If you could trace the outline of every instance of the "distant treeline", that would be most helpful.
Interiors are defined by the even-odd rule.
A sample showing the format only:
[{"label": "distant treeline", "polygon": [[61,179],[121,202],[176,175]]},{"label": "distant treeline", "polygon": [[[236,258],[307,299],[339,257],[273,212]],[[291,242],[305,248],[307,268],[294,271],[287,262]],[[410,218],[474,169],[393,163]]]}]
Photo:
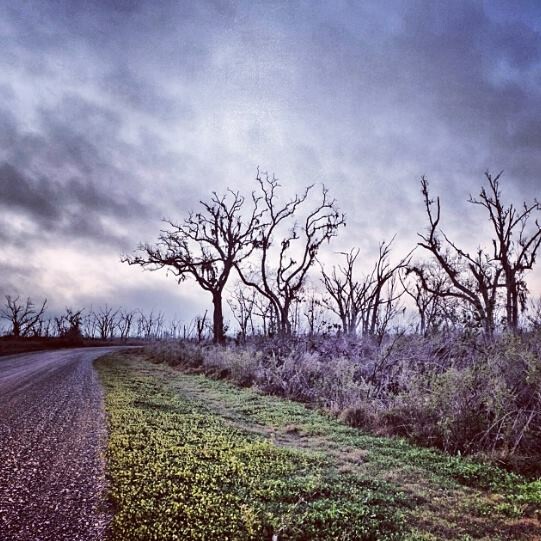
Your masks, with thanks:
[{"label": "distant treeline", "polygon": [[113,307],[106,304],[97,308],[79,309],[66,308],[64,312],[57,315],[48,314],[46,300],[36,304],[29,296],[25,299],[18,296],[6,295],[4,303],[0,309],[0,318],[3,322],[4,335],[20,338],[64,338],[74,340],[81,338],[105,340],[117,339],[124,341],[134,338],[146,340],[153,340],[169,338],[191,338],[195,336],[194,330],[196,323],[184,324],[176,320],[166,322],[164,314],[158,311],[129,310],[119,307]]}]

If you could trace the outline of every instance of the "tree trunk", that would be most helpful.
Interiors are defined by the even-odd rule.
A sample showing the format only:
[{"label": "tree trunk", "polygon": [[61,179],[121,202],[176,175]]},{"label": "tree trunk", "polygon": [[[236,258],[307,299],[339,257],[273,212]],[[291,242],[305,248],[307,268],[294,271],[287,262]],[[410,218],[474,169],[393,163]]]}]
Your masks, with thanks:
[{"label": "tree trunk", "polygon": [[425,311],[423,310],[419,310],[420,320],[420,335],[424,337],[428,336],[427,335],[426,320]]},{"label": "tree trunk", "polygon": [[494,314],[492,309],[488,309],[486,315],[485,313],[483,319],[485,335],[490,339],[492,339],[494,335],[495,325],[494,318]]},{"label": "tree trunk", "polygon": [[355,317],[349,316],[350,317],[345,316],[342,322],[344,333],[346,335],[351,337],[355,337],[356,335],[356,322]]},{"label": "tree trunk", "polygon": [[225,339],[223,317],[222,300],[222,296],[221,292],[217,293],[213,293],[213,342],[216,344],[225,344]]},{"label": "tree trunk", "polygon": [[290,307],[289,303],[287,303],[277,311],[278,319],[279,331],[282,336],[290,336],[292,333],[292,327],[291,322],[289,319],[289,313]]},{"label": "tree trunk", "polygon": [[509,272],[506,278],[507,300],[506,306],[507,318],[507,325],[510,330],[515,333],[518,331],[519,309],[519,299],[518,286],[515,277]]}]

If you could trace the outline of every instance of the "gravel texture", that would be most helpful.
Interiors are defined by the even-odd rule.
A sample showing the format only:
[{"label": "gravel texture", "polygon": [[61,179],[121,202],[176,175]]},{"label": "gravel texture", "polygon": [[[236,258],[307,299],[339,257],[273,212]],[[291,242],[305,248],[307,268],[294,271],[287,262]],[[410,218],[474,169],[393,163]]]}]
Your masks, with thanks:
[{"label": "gravel texture", "polygon": [[96,358],[110,352],[113,348],[86,348],[33,353],[0,358],[0,540],[4,541],[94,541],[102,538],[110,516],[103,498],[105,485],[104,464],[104,452],[106,441],[106,428],[101,386],[91,362]]}]

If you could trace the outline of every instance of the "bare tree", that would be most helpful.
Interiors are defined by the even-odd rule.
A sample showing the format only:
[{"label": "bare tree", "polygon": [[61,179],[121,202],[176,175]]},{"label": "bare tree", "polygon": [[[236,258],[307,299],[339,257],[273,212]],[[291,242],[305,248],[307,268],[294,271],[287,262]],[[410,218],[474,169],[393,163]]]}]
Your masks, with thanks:
[{"label": "bare tree", "polygon": [[64,313],[54,318],[55,329],[57,336],[74,340],[82,339],[82,333],[81,328],[83,321],[83,313],[84,309],[74,310],[67,307]]},{"label": "bare tree", "polygon": [[389,242],[382,241],[379,246],[378,256],[372,270],[365,280],[364,291],[364,308],[361,313],[361,322],[363,334],[369,336],[377,336],[381,342],[390,324],[403,309],[400,300],[405,290],[397,288],[399,271],[407,267],[411,256],[411,252],[404,257],[395,264],[391,264],[391,249],[394,238]]},{"label": "bare tree", "polygon": [[200,342],[204,339],[203,338],[205,332],[207,315],[207,311],[206,310],[203,316],[197,316],[195,319],[195,326],[197,334],[197,341]]},{"label": "bare tree", "polygon": [[276,319],[274,306],[272,304],[267,298],[256,291],[256,294],[254,300],[253,315],[261,320],[263,336],[272,336],[276,331]]},{"label": "bare tree", "polygon": [[492,336],[494,331],[498,289],[502,286],[501,277],[503,269],[495,258],[479,248],[474,256],[461,249],[453,242],[438,228],[441,215],[440,199],[432,200],[429,196],[428,181],[422,176],[421,184],[425,207],[429,223],[428,231],[424,234],[419,234],[421,240],[418,244],[431,253],[436,261],[448,277],[449,281],[445,288],[437,290],[427,279],[425,271],[420,267],[413,268],[419,277],[425,290],[442,297],[459,299],[471,307],[482,326],[487,336]]},{"label": "bare tree", "polygon": [[[277,192],[280,186],[277,179],[265,173],[261,174],[258,169],[256,179],[259,185],[263,209],[262,219],[254,245],[260,252],[260,257],[256,272],[245,268],[237,261],[236,266],[241,278],[246,285],[253,287],[262,295],[267,298],[273,309],[277,322],[279,333],[286,335],[291,334],[290,312],[295,301],[299,299],[308,271],[315,261],[318,252],[322,244],[336,236],[339,227],[345,224],[345,216],[338,211],[335,200],[330,199],[326,187],[322,188],[321,199],[307,214],[302,224],[295,221],[295,215],[307,200],[313,186],[309,186],[302,195],[295,195],[293,199],[282,205],[277,201]],[[274,253],[271,248],[279,228],[293,221]],[[276,260],[273,265],[271,259]]]},{"label": "bare tree", "polygon": [[61,337],[66,333],[68,328],[68,324],[64,314],[62,314],[58,316],[54,316],[53,320],[54,324],[54,332],[56,336]]},{"label": "bare tree", "polygon": [[368,299],[368,305],[365,318],[363,320],[363,334],[378,337],[380,344],[386,334],[391,324],[399,314],[404,312],[405,308],[400,301],[404,293],[403,289],[398,290],[397,267],[393,270],[389,268],[384,274],[377,275],[373,283],[372,295]]},{"label": "bare tree", "polygon": [[512,204],[507,206],[503,203],[500,185],[501,172],[494,177],[488,172],[484,174],[488,182],[488,189],[482,188],[478,199],[470,197],[469,201],[474,204],[479,205],[486,208],[496,237],[492,240],[493,250],[493,259],[501,264],[503,276],[503,285],[505,292],[506,323],[509,329],[516,332],[519,326],[519,317],[520,311],[525,309],[527,298],[527,287],[524,278],[526,271],[532,269],[536,259],[537,252],[541,244],[541,226],[538,219],[534,219],[536,213],[541,212],[541,205],[536,201],[529,203],[524,202],[522,208],[518,209]]},{"label": "bare tree", "polygon": [[131,330],[133,325],[136,314],[136,310],[128,310],[120,309],[118,313],[116,325],[118,329],[120,338],[122,341],[126,341],[130,335]]},{"label": "bare tree", "polygon": [[93,316],[99,337],[103,340],[109,339],[114,337],[115,329],[117,325],[117,321],[119,310],[109,306],[106,304],[93,312]]},{"label": "bare tree", "polygon": [[371,283],[367,280],[361,282],[356,279],[354,275],[355,269],[355,263],[359,255],[359,249],[355,248],[347,252],[341,252],[345,259],[345,264],[337,266],[333,266],[332,273],[327,273],[323,267],[321,267],[322,279],[323,284],[327,293],[330,297],[328,304],[329,309],[338,316],[342,325],[342,329],[345,334],[355,336],[362,314],[366,307],[368,291]]},{"label": "bare tree", "polygon": [[0,311],[0,318],[8,321],[11,326],[11,334],[15,337],[24,337],[32,335],[37,335],[39,327],[45,311],[47,300],[45,299],[41,305],[35,305],[33,301],[28,297],[25,302],[20,300],[19,296],[15,297],[7,295],[5,304]]},{"label": "bare tree", "polygon": [[182,338],[183,340],[187,340],[191,339],[193,334],[195,330],[195,321],[193,320],[186,325],[185,323],[182,327]]},{"label": "bare tree", "polygon": [[311,288],[304,293],[304,314],[307,323],[309,336],[314,336],[322,332],[326,324],[325,315],[324,304],[320,294],[315,289]]},{"label": "bare tree", "polygon": [[[455,299],[444,297],[442,293],[448,286],[448,278],[438,265],[428,262],[417,262],[410,267],[406,268],[404,273],[399,275],[404,291],[414,302],[419,318],[418,333],[427,336],[443,327],[452,325],[457,321]],[[421,269],[421,274],[429,287],[425,288],[421,279],[415,269]]]},{"label": "bare tree", "polygon": [[153,246],[146,244],[139,247],[140,254],[122,257],[124,261],[131,265],[140,265],[151,270],[166,268],[172,271],[180,283],[190,276],[194,278],[200,287],[211,294],[213,305],[213,328],[214,342],[222,344],[225,340],[222,300],[224,289],[234,266],[250,255],[254,249],[253,240],[259,226],[258,198],[253,196],[253,207],[246,223],[241,219],[245,198],[238,193],[229,190],[225,196],[218,196],[214,191],[209,202],[201,202],[202,212],[192,213],[180,225],[168,220],[163,220],[169,227],[161,232],[157,245]]},{"label": "bare tree", "polygon": [[50,337],[51,335],[54,331],[54,322],[53,318],[48,317],[50,318],[43,318],[40,320],[39,329],[39,336],[46,337]]},{"label": "bare tree", "polygon": [[322,281],[330,298],[329,307],[340,319],[344,333],[351,335],[355,335],[360,325],[363,335],[383,335],[392,319],[397,315],[399,308],[397,302],[404,292],[397,290],[396,276],[399,270],[404,268],[409,264],[410,253],[396,264],[391,264],[390,255],[393,240],[380,243],[378,257],[370,273],[362,279],[355,278],[355,265],[360,252],[357,248],[342,254],[345,258],[345,265],[334,267],[331,273],[327,273],[322,267]]},{"label": "bare tree", "polygon": [[97,334],[97,327],[94,315],[94,310],[92,305],[87,309],[86,308],[85,313],[82,317],[81,326],[82,335],[95,340]]},{"label": "bare tree", "polygon": [[537,331],[541,330],[541,297],[537,297],[536,299],[530,299],[527,319],[528,323],[532,330]]},{"label": "bare tree", "polygon": [[256,298],[257,293],[255,289],[243,287],[243,283],[237,283],[232,292],[232,297],[227,300],[229,306],[234,318],[239,326],[240,330],[240,337],[243,342],[245,342],[249,329],[251,330],[251,334],[254,335],[254,321],[253,317]]},{"label": "bare tree", "polygon": [[138,331],[138,335],[146,340],[156,339],[161,338],[165,318],[162,312],[156,312],[152,311],[147,314],[140,310],[137,322]]},{"label": "bare tree", "polygon": [[167,333],[169,337],[169,338],[176,339],[180,337],[180,331],[183,326],[182,323],[183,322],[179,319],[172,319],[169,323]]}]

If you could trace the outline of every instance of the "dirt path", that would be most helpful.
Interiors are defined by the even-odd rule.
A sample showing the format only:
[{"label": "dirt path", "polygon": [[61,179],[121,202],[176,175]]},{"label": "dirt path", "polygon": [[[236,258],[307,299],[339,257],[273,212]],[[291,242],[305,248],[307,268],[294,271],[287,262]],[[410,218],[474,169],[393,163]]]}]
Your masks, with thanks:
[{"label": "dirt path", "polygon": [[115,348],[85,348],[78,349],[32,353],[0,358],[0,539],[14,541],[53,541],[100,540],[108,520],[108,514],[102,502],[104,475],[103,451],[106,437],[101,388],[92,364],[93,360]]}]

